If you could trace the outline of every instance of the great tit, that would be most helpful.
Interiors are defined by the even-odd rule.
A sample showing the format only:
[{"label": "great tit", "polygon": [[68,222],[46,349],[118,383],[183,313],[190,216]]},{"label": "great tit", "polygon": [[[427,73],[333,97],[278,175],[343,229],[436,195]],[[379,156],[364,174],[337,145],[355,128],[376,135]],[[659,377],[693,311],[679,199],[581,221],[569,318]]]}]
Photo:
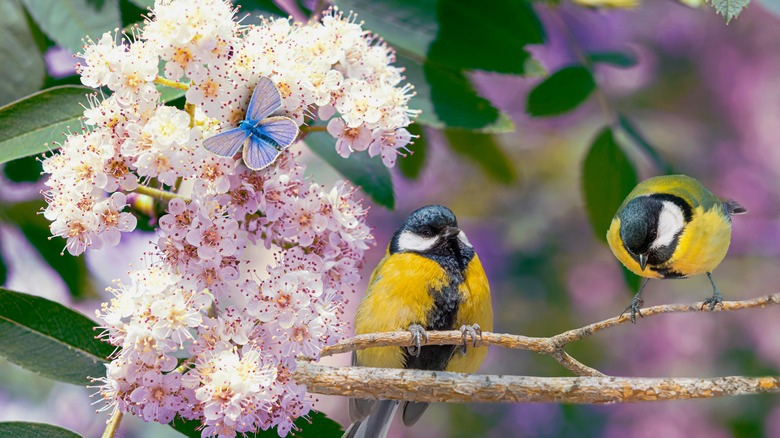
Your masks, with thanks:
[{"label": "great tit", "polygon": [[[475,347],[477,338],[483,330],[492,331],[492,308],[488,280],[474,249],[463,231],[459,229],[456,217],[450,209],[439,205],[430,205],[414,211],[393,235],[385,256],[374,270],[366,293],[357,311],[354,328],[356,334],[409,330],[416,345],[408,348],[396,347],[375,347],[356,352],[353,356],[353,364],[361,366],[416,369],[472,373],[476,371],[487,354],[487,347]],[[385,437],[399,401],[350,399],[349,412],[352,423],[343,437]],[[420,346],[421,340],[426,338],[426,330],[449,330],[460,329],[463,334],[463,345]],[[411,427],[420,417],[429,404],[405,401],[400,403],[404,424]],[[466,345],[470,336],[473,346]]]},{"label": "great tit", "polygon": [[720,199],[696,180],[684,175],[654,177],[641,182],[631,191],[614,216],[607,234],[608,243],[616,258],[632,272],[646,279],[624,312],[630,311],[631,322],[635,323],[637,314],[642,315],[640,310],[643,304],[642,292],[649,279],[680,278],[706,273],[712,285],[714,295],[703,302],[711,310],[723,300],[711,274],[726,255],[731,239],[731,216],[746,213],[746,209],[734,201]]}]

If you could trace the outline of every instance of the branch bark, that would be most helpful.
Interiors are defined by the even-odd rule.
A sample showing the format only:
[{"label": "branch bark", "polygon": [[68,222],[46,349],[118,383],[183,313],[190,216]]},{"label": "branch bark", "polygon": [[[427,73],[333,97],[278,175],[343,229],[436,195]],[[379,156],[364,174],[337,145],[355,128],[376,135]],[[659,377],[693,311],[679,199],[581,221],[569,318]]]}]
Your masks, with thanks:
[{"label": "branch bark", "polygon": [[[359,398],[409,400],[424,402],[526,402],[603,403],[708,398],[736,395],[780,392],[780,377],[749,377],[739,376],[712,378],[644,378],[610,377],[578,361],[562,349],[569,343],[589,337],[603,330],[630,322],[626,314],[548,337],[533,337],[485,332],[477,342],[478,346],[496,345],[506,348],[521,349],[551,356],[572,373],[581,377],[553,378],[517,376],[475,375],[415,370],[354,367],[333,367],[312,363],[310,359],[300,359],[293,379],[307,386],[309,392],[330,395],[339,395]],[[373,347],[390,346],[406,347],[412,345],[412,338],[409,332],[391,332],[359,335],[322,349],[321,357]],[[780,304],[780,293],[741,301],[726,301],[714,311],[728,311],[764,307],[771,304]],[[646,308],[641,312],[645,318],[668,313],[697,312],[702,310],[703,302],[689,304],[663,305]],[[462,341],[461,331],[430,331],[425,345],[459,345]]]},{"label": "branch bark", "polygon": [[376,399],[411,400],[421,402],[545,402],[583,404],[620,403],[651,401],[710,398],[728,396],[780,392],[780,377],[746,377],[738,376],[711,378],[638,378],[616,377],[541,377],[480,375],[400,369],[353,367],[335,367],[300,361],[293,377],[296,382],[307,386],[309,392],[327,395],[339,395],[359,398]]}]

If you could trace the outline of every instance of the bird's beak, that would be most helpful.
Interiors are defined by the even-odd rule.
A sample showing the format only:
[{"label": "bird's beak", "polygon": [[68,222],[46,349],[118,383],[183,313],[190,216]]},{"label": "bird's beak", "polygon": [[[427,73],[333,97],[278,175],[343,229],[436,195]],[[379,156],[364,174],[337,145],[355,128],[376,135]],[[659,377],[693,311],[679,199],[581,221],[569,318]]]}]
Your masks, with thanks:
[{"label": "bird's beak", "polygon": [[445,239],[448,240],[455,238],[456,238],[461,231],[459,228],[455,227],[449,227],[445,228],[442,234]]},{"label": "bird's beak", "polygon": [[638,260],[641,270],[644,271],[645,269],[647,264],[648,258],[647,254],[641,254],[638,256]]}]

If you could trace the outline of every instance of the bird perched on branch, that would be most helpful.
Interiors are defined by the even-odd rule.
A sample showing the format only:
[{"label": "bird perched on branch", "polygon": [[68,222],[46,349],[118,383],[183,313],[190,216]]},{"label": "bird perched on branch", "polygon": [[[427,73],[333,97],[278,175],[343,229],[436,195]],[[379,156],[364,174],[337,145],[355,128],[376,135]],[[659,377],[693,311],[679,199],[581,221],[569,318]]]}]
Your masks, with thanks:
[{"label": "bird perched on branch", "polygon": [[696,180],[683,174],[650,178],[638,184],[629,194],[614,216],[607,234],[608,244],[619,261],[635,274],[646,278],[631,303],[623,312],[630,311],[631,320],[634,324],[643,304],[642,292],[649,279],[680,278],[706,273],[712,285],[714,295],[703,302],[711,310],[723,300],[711,274],[726,255],[731,239],[731,216],[747,213],[746,209],[734,201],[720,199]]},{"label": "bird perched on branch", "polygon": [[[396,347],[375,347],[356,352],[353,356],[353,364],[371,367],[403,368],[472,373],[476,371],[487,354],[487,347],[476,348],[476,341],[482,330],[492,331],[492,310],[488,280],[474,249],[463,231],[458,228],[457,220],[451,209],[433,204],[414,211],[393,235],[385,256],[375,269],[370,279],[367,292],[357,311],[355,322],[355,334],[409,330],[416,345],[408,348]],[[396,410],[401,406],[404,424],[411,427],[420,417],[429,404],[403,401],[351,399],[349,405],[350,418],[353,422],[345,433],[344,437],[385,437]],[[446,345],[420,346],[427,339],[426,330],[449,330],[460,329],[463,334],[463,345],[455,346]]]}]

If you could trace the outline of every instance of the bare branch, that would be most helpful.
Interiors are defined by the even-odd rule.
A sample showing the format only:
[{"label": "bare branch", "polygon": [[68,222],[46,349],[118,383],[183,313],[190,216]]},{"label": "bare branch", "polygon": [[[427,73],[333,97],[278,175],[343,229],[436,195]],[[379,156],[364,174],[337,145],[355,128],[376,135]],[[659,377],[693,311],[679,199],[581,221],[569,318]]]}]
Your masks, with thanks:
[{"label": "bare branch", "polygon": [[[549,355],[574,374],[581,376],[604,376],[604,374],[579,362],[564,351],[563,347],[568,343],[589,337],[600,331],[629,322],[629,315],[621,315],[579,328],[570,330],[551,337],[533,337],[485,332],[477,342],[478,346],[494,345],[506,348],[526,350]],[[326,356],[373,347],[388,346],[399,346],[404,347],[412,345],[412,337],[408,331],[359,335],[322,349],[321,356]],[[722,306],[717,307],[715,311],[729,311],[760,307],[772,304],[780,304],[780,294],[772,294],[753,299],[741,301],[724,301]],[[668,313],[702,312],[703,302],[689,304],[661,305],[642,309],[642,316],[647,317]],[[428,341],[422,345],[459,345],[462,341],[461,331],[429,331]]]},{"label": "bare branch", "polygon": [[651,401],[708,398],[728,396],[780,392],[780,377],[745,377],[737,376],[713,378],[644,378],[609,377],[571,377],[563,378],[515,376],[478,375],[401,369],[354,367],[335,367],[300,361],[293,377],[296,382],[306,385],[309,392],[330,395],[339,395],[359,398],[409,400],[424,402],[546,402],[583,404]]}]

